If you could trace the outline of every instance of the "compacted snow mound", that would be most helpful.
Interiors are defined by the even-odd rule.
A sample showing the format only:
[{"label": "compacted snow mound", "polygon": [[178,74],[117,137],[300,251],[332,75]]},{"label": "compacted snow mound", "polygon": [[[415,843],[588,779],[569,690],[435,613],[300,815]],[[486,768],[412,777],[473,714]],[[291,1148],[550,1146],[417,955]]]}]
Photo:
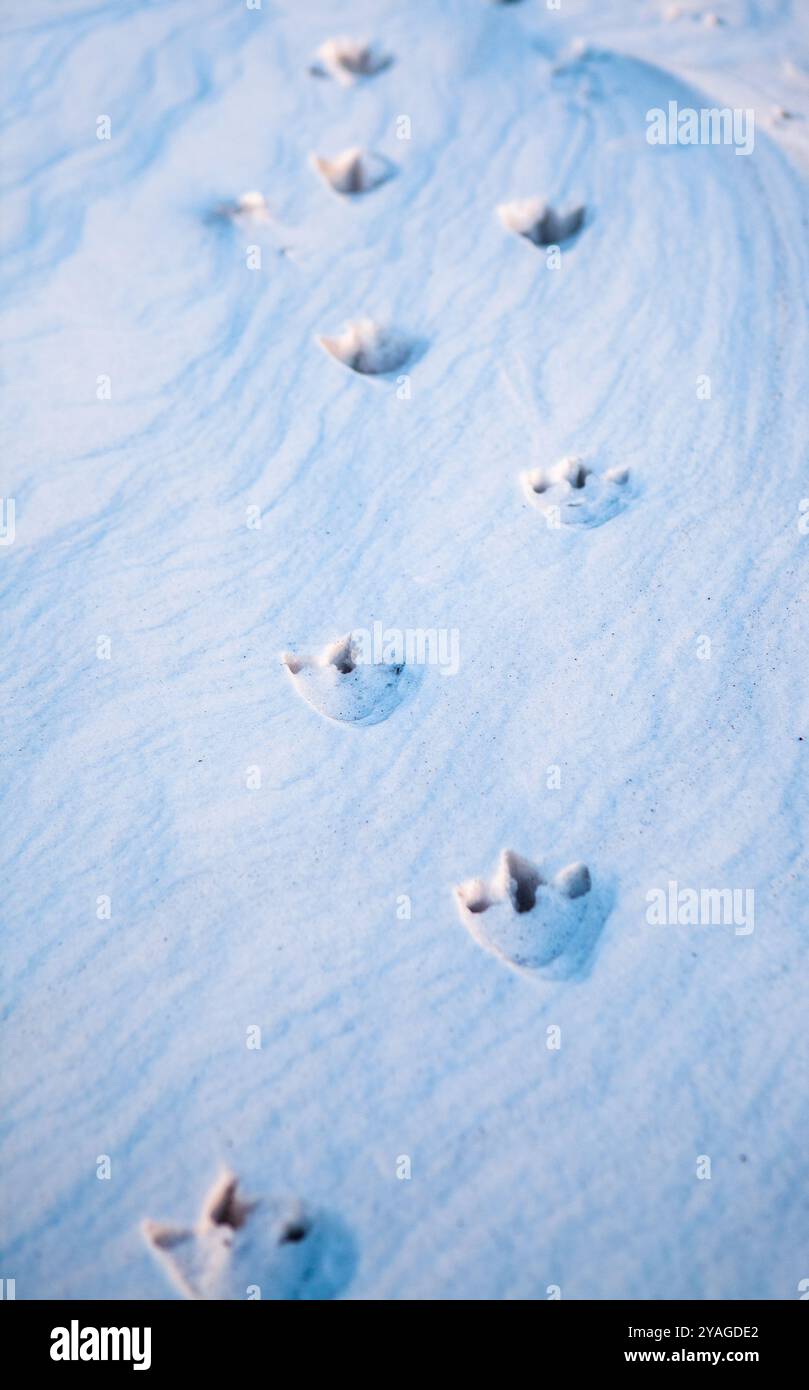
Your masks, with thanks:
[{"label": "compacted snow mound", "polygon": [[328,1299],[338,1293],[350,1275],[353,1265],[350,1241],[332,1221],[309,1211],[296,1199],[243,1200],[238,1194],[238,1178],[225,1170],[206,1196],[197,1225],[187,1229],[149,1220],[142,1222],[143,1237],[182,1296],[194,1300],[227,1300],[268,1299],[273,1300]]},{"label": "compacted snow mound", "polygon": [[548,879],[542,867],[511,850],[503,850],[497,871],[491,880],[475,879],[467,881],[455,889],[461,920],[477,943],[515,969],[542,971],[568,957],[567,968],[557,968],[553,974],[570,974],[590,952],[595,937],[602,926],[605,914],[602,898],[593,892],[589,868],[582,862],[572,863]]},{"label": "compacted snow mound", "polygon": [[526,471],[520,476],[526,500],[544,514],[550,527],[556,525],[594,527],[601,525],[619,512],[626,504],[631,494],[629,469],[621,466],[612,468],[600,474],[590,467],[578,456],[566,456],[551,468]]},{"label": "compacted snow mound", "polygon": [[319,713],[332,720],[363,726],[370,726],[384,721],[401,702],[415,681],[415,671],[402,662],[375,662],[363,660],[359,643],[349,633],[312,657],[289,653],[283,655],[283,663],[299,694]]}]

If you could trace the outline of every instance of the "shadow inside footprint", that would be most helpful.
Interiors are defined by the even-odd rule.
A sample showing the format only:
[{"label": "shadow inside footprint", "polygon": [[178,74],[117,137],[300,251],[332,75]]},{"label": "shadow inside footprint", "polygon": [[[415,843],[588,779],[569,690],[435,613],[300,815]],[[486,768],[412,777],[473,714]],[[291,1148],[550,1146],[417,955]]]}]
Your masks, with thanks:
[{"label": "shadow inside footprint", "polygon": [[288,652],[282,658],[285,668],[302,698],[325,718],[362,727],[374,725],[386,720],[418,682],[418,670],[402,661],[373,661],[367,632],[348,634],[311,657]]},{"label": "shadow inside footprint", "polygon": [[586,864],[574,862],[548,879],[540,866],[510,850],[503,850],[495,876],[489,881],[475,878],[454,889],[462,923],[479,945],[516,970],[541,973],[544,978],[565,979],[583,975],[601,930],[611,908],[611,896],[603,884],[594,889]]},{"label": "shadow inside footprint", "polygon": [[244,1201],[238,1197],[238,1181],[232,1173],[223,1171],[206,1198],[198,1222],[193,1228],[178,1228],[147,1220],[142,1225],[143,1236],[177,1290],[187,1299],[232,1301],[254,1299],[285,1300],[332,1299],[350,1283],[356,1264],[355,1244],[342,1222],[325,1213],[312,1211],[293,1198]]}]

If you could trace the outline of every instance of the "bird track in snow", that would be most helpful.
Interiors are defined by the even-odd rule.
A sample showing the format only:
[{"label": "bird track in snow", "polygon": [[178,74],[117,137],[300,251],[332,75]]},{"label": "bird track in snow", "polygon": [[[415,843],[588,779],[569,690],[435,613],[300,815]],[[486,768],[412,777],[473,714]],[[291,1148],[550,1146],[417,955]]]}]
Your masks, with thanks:
[{"label": "bird track in snow", "polygon": [[454,889],[461,921],[479,946],[516,970],[541,972],[560,979],[579,971],[587,959],[608,912],[604,893],[594,892],[588,867],[582,862],[571,863],[550,878],[543,867],[509,849],[502,851],[496,872],[490,880],[480,878],[468,880]]},{"label": "bird track in snow", "polygon": [[551,529],[558,526],[594,528],[609,520],[625,507],[631,495],[629,468],[620,466],[598,473],[579,456],[565,456],[550,469],[539,468],[523,472],[520,477],[525,499],[545,515]]},{"label": "bird track in snow", "polygon": [[536,246],[560,245],[575,236],[584,224],[586,209],[581,205],[562,213],[558,212],[540,197],[532,197],[498,205],[497,213],[504,228],[530,241]]},{"label": "bird track in snow", "polygon": [[282,661],[298,693],[312,708],[328,719],[362,727],[374,725],[387,719],[416,683],[417,674],[413,667],[401,662],[374,662],[361,659],[360,645],[350,633],[311,656],[285,653]]},{"label": "bird track in snow", "polygon": [[363,79],[374,76],[391,66],[394,58],[375,44],[366,40],[357,40],[342,36],[326,40],[317,51],[316,60],[310,68],[311,75],[332,77],[344,86],[350,86]]},{"label": "bird track in snow", "polygon": [[369,318],[362,318],[346,324],[342,334],[334,336],[318,335],[317,342],[328,354],[355,372],[365,375],[383,375],[403,366],[410,356],[412,349],[410,342],[400,333]]},{"label": "bird track in snow", "polygon": [[227,1169],[221,1173],[204,1200],[199,1219],[194,1227],[180,1227],[149,1220],[142,1222],[142,1236],[180,1294],[191,1300],[243,1300],[256,1297],[273,1300],[322,1299],[333,1297],[349,1279],[353,1266],[350,1242],[339,1224],[310,1211],[295,1199],[244,1200],[238,1194],[238,1179]]},{"label": "bird track in snow", "polygon": [[393,168],[391,162],[382,156],[367,152],[359,147],[353,147],[330,159],[313,154],[309,158],[313,168],[334,191],[343,195],[354,195],[372,191],[393,176]]}]

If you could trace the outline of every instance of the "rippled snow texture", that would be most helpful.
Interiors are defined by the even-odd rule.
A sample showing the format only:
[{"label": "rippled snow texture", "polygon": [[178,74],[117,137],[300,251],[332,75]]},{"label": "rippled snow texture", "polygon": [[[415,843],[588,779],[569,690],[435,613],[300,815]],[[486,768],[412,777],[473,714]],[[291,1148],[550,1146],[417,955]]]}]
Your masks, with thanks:
[{"label": "rippled snow texture", "polygon": [[[173,1296],[139,1232],[146,1217],[189,1222],[220,1165],[234,1169],[249,1194],[291,1193],[337,1220],[354,1254],[331,1291],[356,1298],[580,1297],[794,1298],[807,1269],[805,964],[807,953],[807,536],[798,526],[806,495],[809,57],[806,6],[785,0],[722,0],[723,25],[664,17],[665,4],[457,0],[267,0],[259,11],[228,0],[13,0],[3,7],[7,103],[2,328],[6,420],[0,495],[16,499],[15,539],[1,546],[5,965],[3,1274],[16,1278],[17,1298]],[[492,868],[504,844],[586,864],[612,906],[585,965],[562,979],[528,979],[480,947],[459,924],[451,887]],[[361,732],[313,712],[278,659],[379,620],[386,628],[459,631],[461,666]],[[570,454],[630,470],[631,500],[600,526],[546,529],[517,480]],[[755,152],[647,145],[644,113],[672,101],[757,107]],[[755,889],[755,930],[646,924],[646,892],[668,884]],[[361,319],[395,327],[411,350],[394,375],[361,375],[328,358],[315,341]],[[587,212],[586,226],[553,257],[500,225],[497,206],[532,196]],[[308,159],[360,147],[391,161],[397,174],[362,198],[334,197]],[[342,35],[376,44],[380,70],[363,76],[323,44]],[[701,1154],[712,1157],[712,1181],[695,1178]]]}]

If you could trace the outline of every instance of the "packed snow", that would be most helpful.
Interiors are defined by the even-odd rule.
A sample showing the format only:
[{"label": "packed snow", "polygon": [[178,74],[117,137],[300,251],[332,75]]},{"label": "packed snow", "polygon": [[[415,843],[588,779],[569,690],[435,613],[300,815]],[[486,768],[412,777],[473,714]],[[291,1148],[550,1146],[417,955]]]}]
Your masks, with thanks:
[{"label": "packed snow", "polygon": [[[798,0],[723,0],[717,3],[443,0],[7,0],[2,17],[6,78],[0,590],[2,601],[4,994],[1,1276],[15,1278],[17,1298],[794,1299],[809,1273],[806,1073],[809,468],[809,8]],[[705,145],[677,115],[717,107],[755,113]],[[357,634],[379,626],[388,656],[361,660]],[[746,916],[703,919],[739,893]]]}]

